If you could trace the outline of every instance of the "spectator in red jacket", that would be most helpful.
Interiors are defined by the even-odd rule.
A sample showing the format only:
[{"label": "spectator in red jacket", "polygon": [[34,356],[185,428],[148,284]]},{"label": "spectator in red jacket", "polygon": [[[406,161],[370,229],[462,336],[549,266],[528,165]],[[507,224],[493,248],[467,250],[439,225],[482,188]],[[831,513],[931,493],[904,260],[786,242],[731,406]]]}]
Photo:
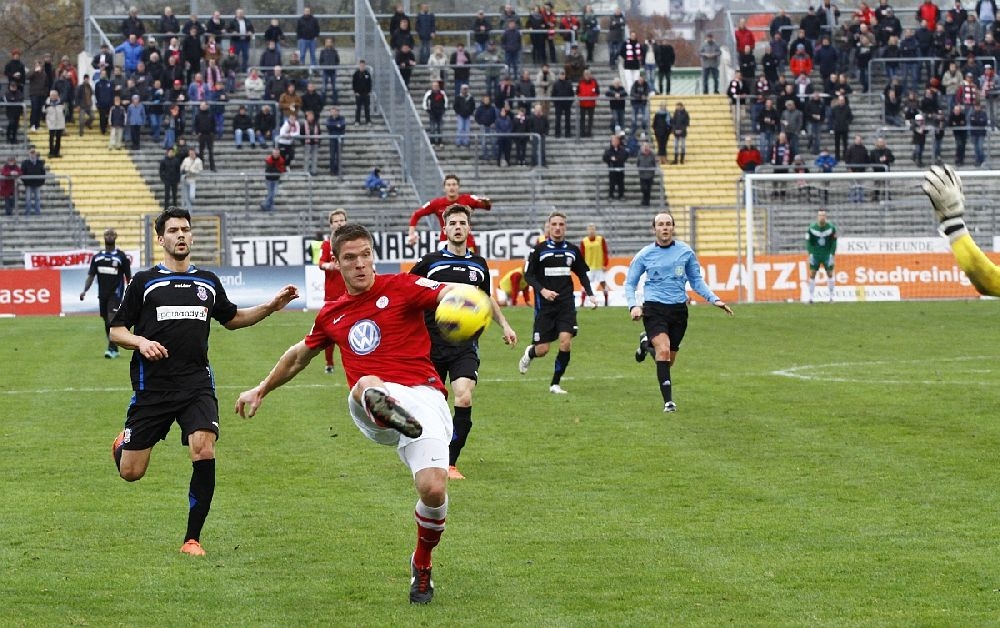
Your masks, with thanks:
[{"label": "spectator in red jacket", "polygon": [[752,31],[748,28],[746,18],[741,18],[734,32],[737,51],[743,51],[746,46],[750,46],[750,49],[753,50],[755,46],[755,37]]},{"label": "spectator in red jacket", "polygon": [[750,173],[755,172],[756,168],[763,163],[762,155],[755,145],[752,137],[748,136],[744,138],[744,143],[740,148],[736,160],[737,164],[743,172]]},{"label": "spectator in red jacket", "polygon": [[600,89],[597,81],[593,77],[589,69],[584,71],[584,75],[578,84],[577,89],[577,97],[579,98],[580,116],[580,123],[581,137],[592,137],[593,116],[597,101],[594,99],[600,95]]},{"label": "spectator in red jacket", "polygon": [[810,75],[813,69],[813,62],[811,57],[807,52],[804,44],[799,44],[789,62],[789,68],[793,76],[798,76],[801,74]]}]

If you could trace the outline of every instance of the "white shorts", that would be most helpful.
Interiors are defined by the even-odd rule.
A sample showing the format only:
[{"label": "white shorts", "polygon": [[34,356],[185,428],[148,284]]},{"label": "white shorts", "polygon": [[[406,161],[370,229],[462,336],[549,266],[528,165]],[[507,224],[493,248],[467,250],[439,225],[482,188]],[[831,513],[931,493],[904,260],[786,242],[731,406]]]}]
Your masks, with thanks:
[{"label": "white shorts", "polygon": [[592,287],[596,287],[602,283],[606,283],[606,274],[604,270],[600,269],[592,269],[587,272],[588,278],[590,283]]},{"label": "white shorts", "polygon": [[399,457],[406,464],[413,474],[425,468],[438,468],[447,469],[449,458],[449,444],[452,438],[453,426],[450,408],[444,395],[435,388],[427,386],[409,387],[387,381],[385,386],[389,394],[421,424],[423,430],[420,438],[412,439],[393,429],[380,427],[373,422],[363,405],[356,402],[349,391],[348,396],[349,412],[358,429],[369,439],[379,444],[396,446]]}]

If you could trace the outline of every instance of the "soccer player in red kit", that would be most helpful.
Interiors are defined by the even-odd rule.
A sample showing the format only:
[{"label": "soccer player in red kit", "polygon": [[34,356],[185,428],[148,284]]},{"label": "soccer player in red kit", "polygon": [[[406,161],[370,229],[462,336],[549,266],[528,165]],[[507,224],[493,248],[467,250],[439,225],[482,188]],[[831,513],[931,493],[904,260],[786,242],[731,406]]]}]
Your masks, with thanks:
[{"label": "soccer player in red kit", "polygon": [[[407,244],[411,246],[415,245],[417,241],[417,225],[420,219],[426,216],[435,215],[441,226],[439,240],[443,242],[448,239],[444,230],[443,213],[449,207],[456,204],[467,206],[471,209],[490,210],[492,205],[491,199],[468,194],[460,194],[460,181],[458,176],[454,174],[447,174],[444,179],[444,188],[445,196],[432,199],[411,214]],[[467,240],[467,246],[472,252],[476,250],[474,236],[470,233]]]},{"label": "soccer player in red kit", "polygon": [[[325,301],[335,301],[346,292],[346,288],[343,277],[333,260],[331,248],[331,241],[336,230],[347,222],[347,214],[343,208],[337,208],[329,213],[330,238],[322,241],[319,268],[325,272],[324,293]],[[325,350],[325,372],[329,374],[334,372],[333,353],[334,345],[328,345]]]},{"label": "soccer player in red kit", "polygon": [[428,603],[432,600],[431,553],[444,531],[448,504],[447,492],[449,445],[454,430],[446,389],[430,359],[430,340],[422,313],[433,310],[452,286],[409,274],[375,275],[372,234],[362,225],[349,223],[335,231],[331,243],[334,260],[346,283],[346,296],[324,304],[307,336],[285,352],[262,382],[239,396],[234,410],[242,416],[254,416],[268,393],[289,381],[328,345],[337,344],[350,391],[347,399],[350,416],[363,434],[376,443],[393,446],[413,477],[418,497],[414,515],[417,523],[417,547],[411,559],[410,603]]}]

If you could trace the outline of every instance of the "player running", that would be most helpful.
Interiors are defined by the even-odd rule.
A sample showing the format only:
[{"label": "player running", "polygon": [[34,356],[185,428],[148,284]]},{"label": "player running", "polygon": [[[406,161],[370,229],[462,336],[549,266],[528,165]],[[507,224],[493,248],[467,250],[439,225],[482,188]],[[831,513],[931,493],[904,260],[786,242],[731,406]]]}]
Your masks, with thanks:
[{"label": "player running", "polygon": [[[708,302],[732,316],[733,310],[711,291],[703,279],[698,261],[692,249],[684,242],[674,239],[675,222],[672,215],[664,212],[656,215],[652,221],[656,240],[639,251],[629,265],[625,283],[625,295],[631,319],[635,321],[642,319],[645,330],[640,337],[640,344],[635,355],[637,361],[642,363],[648,351],[652,353],[656,362],[657,381],[664,401],[664,412],[674,412],[678,409],[672,397],[671,368],[686,332],[688,321],[687,284]],[[638,305],[636,298],[636,292],[640,278],[644,273],[646,277],[644,288],[644,304]]]},{"label": "player running", "polygon": [[836,227],[832,222],[828,222],[826,210],[820,208],[817,213],[817,220],[808,227],[806,238],[806,248],[808,253],[809,279],[808,287],[809,293],[809,303],[813,303],[816,283],[816,275],[820,267],[824,267],[826,272],[829,296],[829,302],[833,303],[835,282],[834,273],[834,267],[838,233]]},{"label": "player running", "polygon": [[[347,222],[347,215],[345,210],[340,207],[330,212],[328,219],[330,230],[330,237],[323,240],[321,247],[319,268],[324,271],[324,301],[334,301],[347,292],[343,277],[333,260],[331,249],[331,241],[336,230]],[[330,345],[325,350],[325,373],[330,374],[334,372],[333,353],[334,346]]]},{"label": "player running", "polygon": [[188,260],[193,242],[190,213],[171,206],[153,222],[158,242],[165,252],[164,262],[152,268],[138,272],[126,290],[121,306],[111,323],[111,340],[121,347],[134,350],[130,368],[134,395],[128,408],[124,429],[115,440],[112,451],[121,477],[130,482],[138,480],[147,472],[153,446],[166,438],[175,420],[181,427],[181,444],[189,447],[192,469],[189,491],[189,513],[182,553],[198,556],[206,554],[200,543],[200,534],[210,509],[216,482],[215,444],[219,435],[219,414],[213,374],[208,361],[208,341],[212,318],[231,330],[252,326],[299,296],[294,286],[285,286],[268,303],[240,309],[228,299],[223,284],[215,274],[192,266]]},{"label": "player running", "polygon": [[[478,381],[479,355],[477,338],[461,344],[452,344],[441,336],[432,312],[425,312],[425,322],[431,337],[431,359],[442,382],[450,379],[454,400],[454,432],[449,448],[449,465],[448,474],[450,479],[466,479],[457,468],[457,462],[472,427],[472,397]],[[467,207],[455,204],[449,207],[443,214],[447,243],[445,248],[423,256],[412,269],[411,273],[441,282],[473,285],[486,293],[490,294],[490,274],[486,259],[467,250],[467,239],[471,230],[470,221],[472,211]],[[511,345],[516,344],[517,338],[496,302],[491,298],[493,320],[502,326],[504,343]]]},{"label": "player running", "polygon": [[575,245],[565,241],[566,217],[562,212],[554,211],[549,215],[546,225],[548,239],[534,247],[529,256],[525,271],[525,278],[534,290],[535,298],[535,315],[533,333],[533,343],[527,347],[518,364],[519,373],[525,374],[534,358],[546,356],[552,342],[558,340],[558,353],[554,365],[554,371],[549,390],[552,394],[568,394],[559,384],[570,362],[572,342],[578,331],[572,274],[577,276],[592,308],[598,307],[587,274],[589,269],[579,248]]},{"label": "player running", "polygon": [[422,313],[433,311],[452,286],[409,274],[375,275],[374,246],[370,232],[361,225],[348,223],[336,231],[331,242],[332,253],[345,281],[347,294],[339,300],[325,303],[307,336],[287,350],[260,384],[238,396],[234,410],[242,416],[254,416],[268,393],[291,380],[330,344],[337,344],[350,391],[347,400],[349,413],[359,430],[373,442],[395,447],[400,458],[410,470],[418,496],[414,514],[417,526],[417,545],[411,559],[410,603],[429,603],[433,596],[431,552],[441,539],[448,509],[447,464],[453,425],[446,397],[447,391],[430,359],[430,340]]},{"label": "player running", "polygon": [[[445,210],[452,205],[459,204],[474,209],[490,210],[492,205],[491,199],[474,195],[460,193],[460,181],[458,176],[454,174],[446,174],[443,184],[445,196],[432,199],[411,214],[407,244],[411,246],[415,245],[418,239],[417,230],[417,224],[421,218],[432,215],[436,216],[442,228],[438,239],[442,242],[447,241],[444,225],[443,215]],[[467,241],[468,250],[475,251],[475,241],[470,231]]]}]

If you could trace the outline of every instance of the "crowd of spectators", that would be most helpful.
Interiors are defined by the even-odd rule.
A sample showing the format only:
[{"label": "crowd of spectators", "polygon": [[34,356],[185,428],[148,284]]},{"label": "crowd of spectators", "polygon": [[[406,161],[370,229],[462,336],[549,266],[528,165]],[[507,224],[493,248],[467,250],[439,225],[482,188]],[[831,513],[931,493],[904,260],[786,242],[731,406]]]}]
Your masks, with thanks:
[{"label": "crowd of spectators", "polygon": [[[230,17],[215,11],[204,19],[195,14],[179,19],[167,5],[158,20],[143,20],[134,6],[120,24],[119,39],[103,43],[90,60],[93,72],[81,76],[67,57],[56,66],[43,55],[26,68],[15,49],[5,70],[9,88],[0,97],[7,116],[7,142],[17,143],[22,111],[28,110],[30,131],[49,121],[50,157],[59,158],[61,137],[69,124],[81,135],[92,129],[108,137],[109,150],[165,150],[160,176],[169,189],[194,146],[198,162],[179,175],[187,205],[197,196],[194,182],[201,170],[216,171],[214,144],[228,135],[236,148],[277,148],[286,171],[297,165],[312,174],[319,172],[318,149],[322,141],[330,146],[329,173],[338,174],[346,123],[338,110],[337,74],[343,67],[332,37],[321,38],[321,23],[306,6],[287,37],[280,19],[255,26],[240,8]],[[482,158],[507,165],[546,166],[546,142],[554,114],[554,137],[593,136],[593,111],[607,98],[613,119],[609,132],[645,141],[651,131],[648,99],[658,91],[669,94],[675,50],[666,40],[641,42],[626,35],[625,17],[619,9],[605,22],[609,64],[621,68],[624,81],[602,89],[590,71],[602,33],[601,22],[588,4],[579,15],[567,10],[560,15],[546,2],[521,15],[508,4],[496,16],[479,11],[470,24],[470,48],[440,44],[434,15],[426,3],[412,19],[399,4],[389,22],[387,38],[404,81],[408,84],[415,66],[426,65],[433,82],[423,99],[431,141],[439,146],[452,136],[445,123],[454,118],[454,144],[470,147],[473,132],[479,133]],[[360,60],[351,78],[356,125],[370,124],[371,70]],[[251,58],[253,38],[261,38],[264,47],[256,59]],[[471,81],[474,66],[484,78],[481,87]],[[522,67],[522,55],[527,60],[529,42],[532,67]],[[660,155],[666,154],[665,138],[657,144]],[[241,88],[243,102],[230,104]],[[305,158],[296,160],[297,148]]]},{"label": "crowd of spectators", "polygon": [[[911,17],[915,28],[906,27],[887,0],[880,0],[874,9],[862,0],[854,12],[843,12],[828,0],[812,8],[796,22],[782,9],[771,20],[764,45],[760,47],[743,19],[734,33],[738,69],[726,90],[735,108],[745,105],[763,162],[777,167],[790,165],[801,152],[822,153],[826,136],[833,136],[832,158],[838,162],[862,155],[849,144],[854,116],[850,106],[853,79],[864,93],[874,90],[872,73],[881,81],[885,125],[906,128],[912,132],[913,160],[920,167],[924,162],[924,148],[928,135],[932,138],[931,160],[940,159],[942,139],[950,134],[955,143],[955,165],[965,165],[967,144],[972,143],[975,166],[982,166],[986,159],[984,144],[988,130],[995,126],[995,104],[1000,94],[995,68],[1000,60],[1000,27],[994,0],[980,0],[966,9],[956,0],[951,8],[942,9],[929,0],[922,2]],[[702,55],[703,89],[707,92],[714,75],[711,59]],[[713,50],[713,42],[707,37],[701,51]],[[882,159],[880,167],[887,170],[889,165]]]}]

